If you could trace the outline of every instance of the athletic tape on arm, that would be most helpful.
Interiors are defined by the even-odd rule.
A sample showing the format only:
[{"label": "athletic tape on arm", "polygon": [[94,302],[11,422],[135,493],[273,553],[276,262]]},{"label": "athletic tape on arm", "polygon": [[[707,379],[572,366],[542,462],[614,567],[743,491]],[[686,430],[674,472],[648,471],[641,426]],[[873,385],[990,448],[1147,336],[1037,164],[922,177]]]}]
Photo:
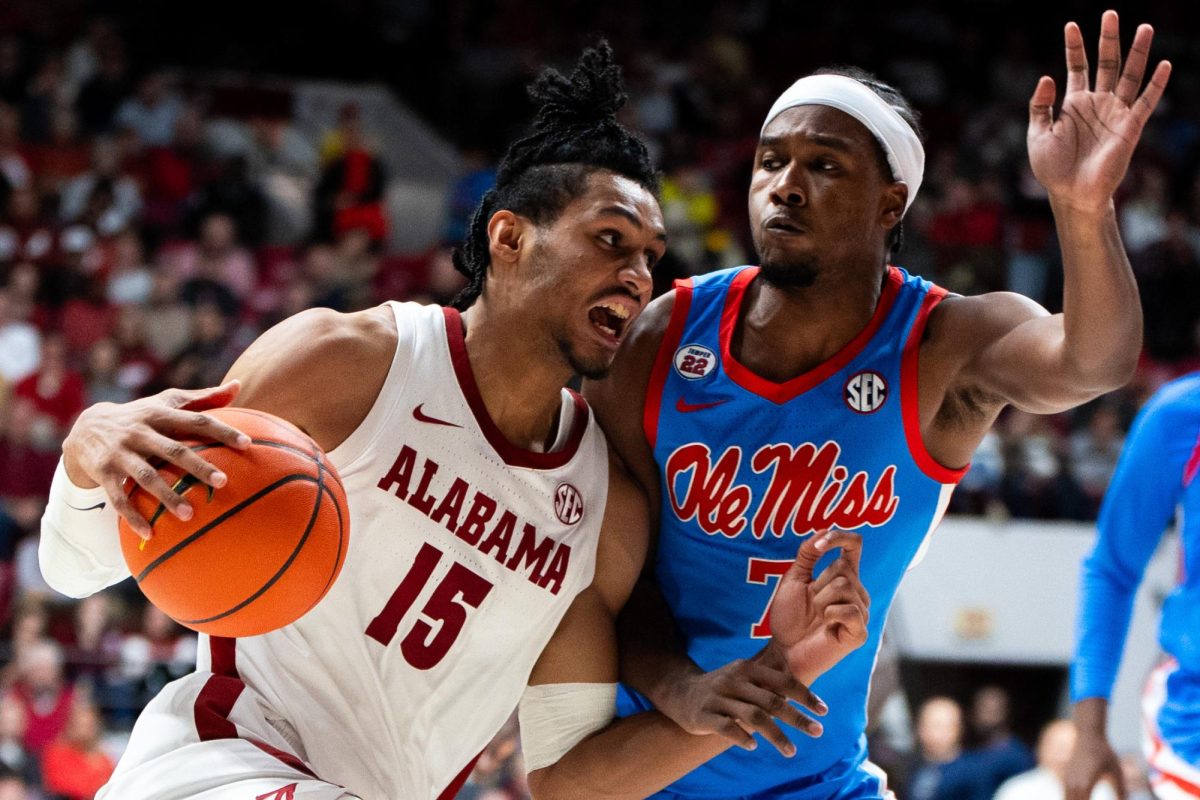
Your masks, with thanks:
[{"label": "athletic tape on arm", "polygon": [[615,715],[616,683],[563,683],[528,686],[519,704],[519,720],[526,771],[531,772],[554,764],[584,738],[607,725]]}]

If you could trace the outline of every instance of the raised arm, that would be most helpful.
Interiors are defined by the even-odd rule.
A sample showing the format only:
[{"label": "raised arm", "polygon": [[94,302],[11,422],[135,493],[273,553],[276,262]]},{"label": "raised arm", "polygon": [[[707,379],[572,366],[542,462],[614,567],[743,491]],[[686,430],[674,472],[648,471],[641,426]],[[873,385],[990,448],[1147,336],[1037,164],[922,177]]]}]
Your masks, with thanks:
[{"label": "raised arm", "polygon": [[1141,346],[1142,316],[1136,285],[1118,230],[1112,195],[1125,175],[1142,130],[1160,100],[1170,73],[1170,63],[1160,61],[1142,90],[1153,32],[1149,25],[1140,25],[1122,70],[1117,14],[1110,10],[1103,15],[1095,83],[1090,86],[1087,54],[1079,27],[1073,22],[1065,26],[1067,81],[1061,109],[1055,118],[1056,85],[1051,77],[1041,77],[1032,95],[1027,141],[1032,172],[1046,188],[1054,215],[1064,264],[1064,313],[1051,315],[1031,300],[1008,293],[947,300],[942,311],[951,321],[949,334],[978,345],[969,351],[958,382],[1027,411],[1049,413],[1067,409],[1123,385],[1132,374]]}]

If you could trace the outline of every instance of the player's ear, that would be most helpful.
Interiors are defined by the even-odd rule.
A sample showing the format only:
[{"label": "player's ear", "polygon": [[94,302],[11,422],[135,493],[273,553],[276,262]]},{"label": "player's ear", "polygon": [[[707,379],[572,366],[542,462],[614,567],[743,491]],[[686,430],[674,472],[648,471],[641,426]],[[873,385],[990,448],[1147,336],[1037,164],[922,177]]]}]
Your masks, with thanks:
[{"label": "player's ear", "polygon": [[496,267],[515,264],[519,259],[522,248],[530,246],[532,227],[528,219],[509,210],[503,209],[494,213],[489,221],[487,229],[489,241],[489,250],[492,266]]},{"label": "player's ear", "polygon": [[879,222],[886,230],[890,230],[898,224],[904,215],[908,196],[908,185],[898,181],[886,185],[881,195],[879,207]]}]

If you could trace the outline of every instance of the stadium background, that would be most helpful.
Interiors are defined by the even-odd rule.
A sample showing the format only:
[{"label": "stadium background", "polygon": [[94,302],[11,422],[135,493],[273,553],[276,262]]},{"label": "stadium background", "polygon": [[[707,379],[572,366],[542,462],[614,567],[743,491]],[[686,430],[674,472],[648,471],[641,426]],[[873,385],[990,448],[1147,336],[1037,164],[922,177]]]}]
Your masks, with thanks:
[{"label": "stadium background", "polygon": [[[407,0],[176,4],[69,0],[4,0],[0,5],[0,665],[0,798],[89,797],[141,706],[163,682],[190,668],[195,644],[124,585],[83,602],[69,602],[44,586],[36,565],[38,522],[60,442],[75,415],[90,401],[125,400],[167,387],[215,384],[242,348],[271,323],[314,304],[351,311],[390,298],[445,302],[459,286],[448,257],[505,144],[530,115],[522,87],[543,63],[564,64],[600,33],[608,37],[625,69],[631,102],[622,118],[650,140],[665,176],[662,200],[672,244],[655,282],[753,260],[746,229],[745,189],[758,126],[773,97],[799,74],[829,63],[858,63],[903,89],[921,112],[927,135],[927,181],[907,220],[902,265],[959,292],[1019,290],[1055,310],[1060,305],[1061,271],[1047,202],[1028,170],[1024,142],[1027,99],[1040,73],[1063,79],[1061,24],[1076,18],[1092,50],[1102,6],[1094,3],[813,4],[781,0],[636,2]],[[1120,3],[1125,43],[1141,20],[1156,25],[1155,58],[1171,58],[1176,68],[1161,110],[1149,124],[1117,201],[1121,230],[1141,288],[1147,335],[1138,374],[1127,387],[1074,412],[1046,418],[1008,412],[981,447],[953,503],[950,527],[995,543],[994,530],[1017,530],[1025,548],[1005,570],[1007,597],[1029,603],[1038,581],[1024,572],[1019,559],[1040,558],[1038,536],[1063,567],[1047,589],[1060,617],[1069,621],[1075,568],[1132,415],[1157,385],[1200,366],[1200,27],[1185,2]],[[1056,628],[1058,656],[1037,650],[1035,617],[1027,617],[1030,641],[988,651],[997,612],[967,604],[946,624],[902,599],[897,610],[907,624],[876,687],[881,703],[873,751],[902,778],[923,764],[911,721],[924,698],[944,691],[966,706],[985,684],[1007,689],[1015,731],[1031,746],[1043,724],[1063,713],[1067,625]],[[515,730],[507,730],[488,751],[464,797],[524,797]],[[941,578],[985,568],[967,547],[938,542],[948,555],[913,574],[937,592]],[[1154,596],[1134,631],[1152,660]],[[999,547],[997,560],[1014,559],[1013,547]]]}]

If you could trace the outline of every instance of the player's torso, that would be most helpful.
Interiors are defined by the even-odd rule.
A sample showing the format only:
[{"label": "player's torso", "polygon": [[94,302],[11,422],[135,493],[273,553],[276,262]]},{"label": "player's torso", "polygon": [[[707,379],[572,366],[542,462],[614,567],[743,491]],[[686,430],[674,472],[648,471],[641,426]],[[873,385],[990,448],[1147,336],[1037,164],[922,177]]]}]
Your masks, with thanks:
[{"label": "player's torso", "polygon": [[[491,423],[474,386],[457,315],[437,308],[395,305],[399,332],[397,360],[377,403],[359,429],[330,455],[347,489],[351,522],[350,546],[341,576],[324,601],[295,625],[257,639],[238,641],[238,666],[242,677],[293,723],[318,774],[364,793],[385,792],[387,797],[434,797],[486,744],[515,708],[534,662],[576,594],[590,583],[607,493],[607,457],[604,441],[582,400],[564,394],[562,448],[544,455],[511,448]],[[370,780],[371,788],[357,789],[354,782]]]},{"label": "player's torso", "polygon": [[865,330],[829,361],[783,385],[763,380],[732,359],[728,346],[744,291],[757,272],[749,268],[710,275],[676,291],[676,304],[688,306],[672,320],[648,393],[646,427],[662,477],[663,498],[656,574],[697,663],[709,670],[758,651],[770,634],[765,612],[778,582],[804,538],[827,527],[860,532],[864,536],[862,579],[872,598],[869,642],[816,682],[814,689],[833,709],[820,740],[804,740],[795,759],[785,761],[766,746],[754,752],[731,751],[678,784],[695,787],[697,796],[720,796],[722,790],[746,794],[748,774],[760,775],[764,783],[820,772],[840,759],[854,757],[865,720],[866,691],[884,619],[899,583],[941,515],[960,473],[934,464],[920,444],[916,396],[916,359],[921,323],[942,293],[924,281],[890,269],[876,313]]}]

